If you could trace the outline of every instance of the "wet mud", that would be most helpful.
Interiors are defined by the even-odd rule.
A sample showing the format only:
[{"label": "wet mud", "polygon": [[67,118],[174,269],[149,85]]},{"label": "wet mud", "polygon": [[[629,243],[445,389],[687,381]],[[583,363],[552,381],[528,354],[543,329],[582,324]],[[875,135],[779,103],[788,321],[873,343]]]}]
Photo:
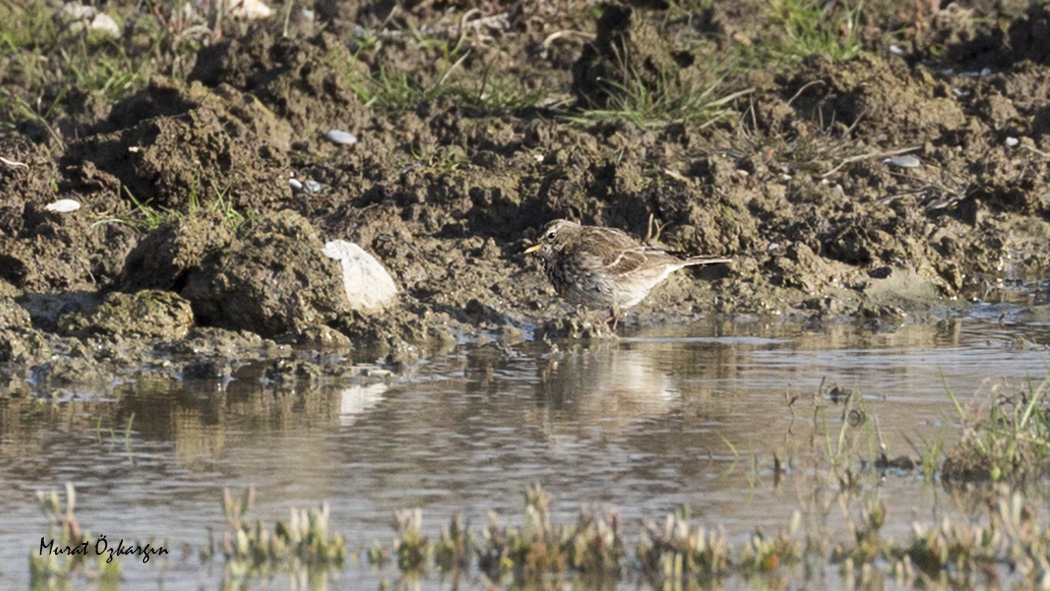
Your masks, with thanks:
[{"label": "wet mud", "polygon": [[[51,363],[55,355],[93,359],[107,368],[155,367],[158,357],[189,375],[229,375],[231,360],[292,355],[293,346],[335,349],[350,360],[399,362],[469,338],[511,345],[530,339],[608,338],[609,327],[562,304],[541,274],[538,260],[520,254],[545,222],[560,217],[620,228],[679,252],[731,256],[732,264],[676,274],[629,314],[620,331],[712,314],[793,316],[816,323],[850,320],[897,325],[913,314],[1001,296],[1004,279],[1042,277],[1050,248],[1050,52],[1050,15],[1044,7],[998,7],[998,19],[978,19],[957,5],[926,15],[886,2],[866,7],[859,54],[844,60],[811,55],[788,67],[732,69],[712,80],[712,69],[769,25],[751,4],[695,10],[581,3],[576,9],[534,2],[492,3],[470,14],[456,4],[318,3],[309,21],[276,19],[232,25],[168,71],[153,72],[140,90],[108,103],[76,92],[59,97],[49,118],[25,116],[0,135],[0,155],[21,165],[0,165],[0,361],[11,375],[76,375],[88,369]],[[352,240],[382,262],[399,288],[399,305],[373,313],[348,310],[340,300],[339,264],[319,254],[325,241]],[[638,96],[697,98],[703,91],[720,100],[702,117],[598,116]],[[25,73],[5,63],[7,93],[20,98],[29,86]],[[66,197],[82,203],[75,212],[51,212],[46,205]],[[353,133],[357,144],[339,144],[325,138],[330,129]],[[512,84],[516,99],[499,100],[500,80]],[[397,98],[398,83],[419,91]],[[458,92],[437,92],[454,80]]]}]

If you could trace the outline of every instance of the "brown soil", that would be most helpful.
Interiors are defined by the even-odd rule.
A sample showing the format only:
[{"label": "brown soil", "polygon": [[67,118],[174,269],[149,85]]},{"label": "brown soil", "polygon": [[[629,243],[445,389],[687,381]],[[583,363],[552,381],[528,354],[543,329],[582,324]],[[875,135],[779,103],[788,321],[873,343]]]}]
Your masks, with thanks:
[{"label": "brown soil", "polygon": [[[75,351],[66,340],[116,338],[115,310],[169,304],[176,309],[131,313],[124,336],[152,335],[169,343],[142,354],[177,351],[180,338],[201,339],[206,325],[251,331],[267,337],[348,347],[356,358],[410,358],[423,345],[485,335],[512,344],[533,334],[603,336],[605,328],[571,317],[542,277],[537,260],[519,254],[544,222],[560,216],[646,235],[652,215],[664,245],[679,251],[733,256],[731,265],[680,273],[653,293],[623,329],[710,313],[795,315],[817,323],[846,316],[895,323],[913,311],[949,308],[955,300],[997,297],[1003,275],[1038,277],[1050,252],[1050,51],[1050,13],[1040,7],[1017,11],[995,4],[997,19],[977,19],[962,6],[924,15],[916,3],[867,3],[861,55],[841,62],[815,56],[774,72],[756,66],[717,80],[716,98],[743,91],[723,105],[730,117],[639,124],[629,118],[583,117],[581,106],[608,108],[630,83],[643,93],[689,93],[721,59],[770,26],[753,4],[696,11],[587,5],[573,12],[538,2],[486,3],[480,16],[454,3],[361,3],[317,2],[314,22],[293,21],[286,37],[283,19],[233,26],[168,75],[155,75],[142,90],[109,105],[75,92],[59,100],[47,131],[32,117],[0,136],[0,155],[28,166],[0,166],[0,306],[3,310],[1,361],[29,368],[54,350]],[[336,238],[354,241],[384,263],[401,289],[401,306],[373,316],[345,311],[331,301],[335,263],[294,253]],[[404,102],[368,103],[353,81],[391,71],[403,72],[413,88],[432,89],[452,80],[477,94],[424,93]],[[566,100],[525,107],[479,100],[495,72],[522,94],[542,91]],[[151,232],[126,222],[141,218],[135,200],[181,214]],[[461,46],[455,57],[419,40],[410,30]],[[346,147],[324,139],[331,128],[353,132],[361,141]],[[84,206],[71,214],[44,210],[58,198],[74,198]],[[456,35],[458,20],[500,16],[507,17]],[[149,289],[148,297],[124,301],[100,295]],[[291,178],[323,184],[318,192],[294,192]],[[5,88],[17,97],[25,80],[11,74]],[[891,160],[907,154],[920,166],[896,167]],[[190,330],[185,298],[192,303],[196,327]],[[33,324],[14,311],[14,302],[29,311]],[[239,350],[267,349],[249,338]],[[231,211],[249,220],[231,225]]]}]

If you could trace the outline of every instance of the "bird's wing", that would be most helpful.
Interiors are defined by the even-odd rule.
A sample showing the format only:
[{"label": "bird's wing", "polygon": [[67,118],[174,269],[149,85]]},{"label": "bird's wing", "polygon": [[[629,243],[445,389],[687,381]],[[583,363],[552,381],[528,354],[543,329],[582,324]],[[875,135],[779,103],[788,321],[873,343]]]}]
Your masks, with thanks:
[{"label": "bird's wing", "polygon": [[603,259],[603,263],[608,272],[615,274],[627,274],[632,272],[643,266],[648,257],[644,248],[640,247],[635,247],[631,249],[625,249],[609,253]]},{"label": "bird's wing", "polygon": [[628,274],[643,266],[648,258],[652,253],[652,249],[642,246],[634,239],[626,233],[609,228],[604,228],[602,232],[588,233],[581,235],[581,239],[589,242],[591,248],[580,251],[590,251],[590,256],[594,258],[589,262],[595,267],[609,273],[616,274]]}]

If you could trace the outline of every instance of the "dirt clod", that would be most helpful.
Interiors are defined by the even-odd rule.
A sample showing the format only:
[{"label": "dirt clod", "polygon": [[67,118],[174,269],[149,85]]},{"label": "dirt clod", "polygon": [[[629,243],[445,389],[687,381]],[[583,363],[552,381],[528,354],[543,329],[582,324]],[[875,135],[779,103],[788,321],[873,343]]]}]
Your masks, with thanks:
[{"label": "dirt clod", "polygon": [[155,290],[146,290],[131,294],[112,292],[98,306],[91,309],[66,315],[59,319],[59,331],[62,335],[83,337],[95,335],[111,335],[146,336],[167,339],[180,339],[185,337],[193,323],[193,313],[189,302],[175,293]]},{"label": "dirt clod", "polygon": [[339,264],[322,254],[323,244],[313,226],[299,214],[285,210],[260,217],[243,226],[228,246],[216,249],[202,261],[199,268],[191,271],[180,294],[192,302],[194,312],[199,321],[229,328],[250,330],[270,337],[298,331],[315,324],[329,322],[346,309]]}]

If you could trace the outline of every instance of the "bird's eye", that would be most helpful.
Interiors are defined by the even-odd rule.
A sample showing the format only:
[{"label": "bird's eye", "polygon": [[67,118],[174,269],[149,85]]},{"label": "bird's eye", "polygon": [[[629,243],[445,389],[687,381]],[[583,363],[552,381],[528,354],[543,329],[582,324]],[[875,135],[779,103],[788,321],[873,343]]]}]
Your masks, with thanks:
[{"label": "bird's eye", "polygon": [[553,240],[555,237],[555,233],[554,231],[550,231],[546,236],[546,239],[549,240]]}]

